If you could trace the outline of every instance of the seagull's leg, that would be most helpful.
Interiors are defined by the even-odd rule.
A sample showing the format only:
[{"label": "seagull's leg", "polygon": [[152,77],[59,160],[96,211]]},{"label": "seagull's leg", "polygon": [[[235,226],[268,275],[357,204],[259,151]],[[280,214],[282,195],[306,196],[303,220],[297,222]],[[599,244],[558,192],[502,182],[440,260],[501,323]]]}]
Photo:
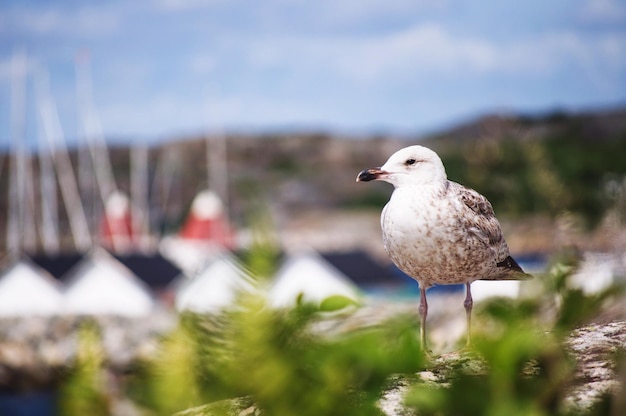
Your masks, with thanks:
[{"label": "seagull's leg", "polygon": [[473,305],[473,301],[471,293],[471,282],[466,282],[466,297],[464,301],[464,307],[466,311],[467,333],[467,337],[466,348],[471,345],[471,313]]},{"label": "seagull's leg", "polygon": [[420,284],[420,302],[418,311],[420,316],[420,338],[421,344],[423,351],[427,352],[426,339],[426,321],[428,310],[428,306],[426,296],[426,287]]}]

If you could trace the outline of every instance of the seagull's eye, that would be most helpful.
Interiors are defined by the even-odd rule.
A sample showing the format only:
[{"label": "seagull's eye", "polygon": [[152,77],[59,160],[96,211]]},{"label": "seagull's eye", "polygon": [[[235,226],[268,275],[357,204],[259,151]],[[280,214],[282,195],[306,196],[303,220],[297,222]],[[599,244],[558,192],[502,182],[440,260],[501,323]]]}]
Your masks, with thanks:
[{"label": "seagull's eye", "polygon": [[412,158],[410,158],[405,161],[405,165],[410,166],[415,164],[416,163],[416,159]]}]

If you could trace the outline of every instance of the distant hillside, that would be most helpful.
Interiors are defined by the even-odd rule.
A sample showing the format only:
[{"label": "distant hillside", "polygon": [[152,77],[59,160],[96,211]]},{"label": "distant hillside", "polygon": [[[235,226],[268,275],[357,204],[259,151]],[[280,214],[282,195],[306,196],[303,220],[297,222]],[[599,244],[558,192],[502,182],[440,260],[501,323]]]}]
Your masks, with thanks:
[{"label": "distant hillside", "polygon": [[442,156],[450,178],[475,188],[489,197],[497,211],[510,216],[517,216],[532,213],[547,213],[553,215],[567,210],[585,218],[588,225],[594,225],[609,208],[623,209],[626,213],[626,206],[615,206],[624,203],[626,194],[626,108],[608,111],[571,114],[557,112],[539,116],[487,117],[426,139],[423,143],[437,149]]},{"label": "distant hillside", "polygon": [[574,133],[578,138],[593,141],[600,140],[604,141],[621,140],[626,130],[626,108],[616,108],[603,111],[589,111],[577,113],[570,113],[562,111],[554,111],[543,114],[526,115],[522,114],[494,115],[488,115],[459,124],[449,129],[424,137],[424,142],[437,147],[441,147],[479,140],[484,138],[495,139],[515,138],[519,139],[530,138],[549,138],[557,134]]},{"label": "distant hillside", "polygon": [[[410,144],[421,143],[431,147],[440,153],[451,179],[477,189],[490,199],[499,215],[513,217],[541,213],[553,215],[565,211],[579,214],[593,226],[609,208],[626,202],[626,169],[626,108],[575,114],[560,113],[532,116],[487,116],[429,136],[402,140],[390,137],[341,137],[323,133],[287,133],[256,135],[228,135],[227,140],[227,164],[226,175],[230,213],[236,224],[245,225],[252,211],[261,205],[269,206],[279,226],[284,219],[310,209],[338,208],[357,209],[383,206],[392,188],[383,183],[364,186],[355,183],[355,177],[361,169],[382,164],[393,151]],[[182,138],[149,149],[149,168],[152,229],[171,232],[179,226],[195,194],[207,186],[206,139],[198,138]],[[112,148],[110,152],[117,186],[127,192],[130,188],[130,153],[128,148]],[[0,212],[7,213],[8,160],[5,154],[0,161]],[[84,194],[87,203],[97,201],[95,188]],[[60,227],[67,230],[67,219],[61,207]],[[98,210],[97,204],[90,209],[93,228]],[[5,235],[6,215],[0,218],[0,231]],[[33,159],[34,177],[38,177],[38,163]],[[71,154],[76,172],[77,155]]]}]

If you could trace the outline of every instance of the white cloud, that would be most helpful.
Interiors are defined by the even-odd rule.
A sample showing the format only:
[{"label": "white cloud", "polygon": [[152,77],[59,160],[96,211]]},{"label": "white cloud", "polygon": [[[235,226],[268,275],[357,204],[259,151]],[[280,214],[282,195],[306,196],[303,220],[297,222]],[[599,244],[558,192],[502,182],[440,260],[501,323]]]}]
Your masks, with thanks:
[{"label": "white cloud", "polygon": [[43,33],[49,33],[61,26],[61,20],[62,22],[61,14],[56,10],[48,10],[37,13],[28,12],[24,13],[16,13],[13,23],[17,28],[28,32]]},{"label": "white cloud", "polygon": [[435,25],[426,25],[413,28],[405,32],[381,39],[363,47],[360,65],[367,61],[380,66],[379,72],[383,72],[396,66],[401,66],[412,71],[420,72],[429,71],[442,71],[446,73],[465,73],[469,71],[477,73],[494,72],[519,73],[544,73],[555,70],[571,63],[583,64],[598,57],[601,52],[594,40],[586,39],[577,34],[569,32],[548,33],[508,42],[499,42],[477,37],[454,35],[441,26]]},{"label": "white cloud", "polygon": [[340,70],[345,73],[367,80],[386,76],[391,74],[404,75],[434,71],[442,71],[448,73],[453,73],[462,70],[483,71],[493,67],[498,51],[490,44],[479,39],[474,39],[466,37],[454,37],[437,24],[425,24],[415,26],[407,30],[376,38],[353,41],[353,45],[347,49],[352,51],[346,55],[337,57],[337,63]]},{"label": "white cloud", "polygon": [[192,57],[189,63],[189,69],[194,73],[203,75],[210,73],[217,67],[218,63],[218,58],[209,54],[201,53]]},{"label": "white cloud", "polygon": [[611,66],[621,70],[626,69],[626,57],[624,52],[626,51],[626,34],[622,35],[611,35],[603,36],[598,42],[598,52],[608,61]]},{"label": "white cloud", "polygon": [[501,70],[511,73],[546,73],[554,70],[566,64],[588,59],[589,51],[588,45],[576,34],[564,32],[565,33],[550,33],[538,35],[500,46],[498,51],[499,59],[493,70]]},{"label": "white cloud", "polygon": [[221,4],[226,4],[229,0],[160,0],[156,3],[158,8],[167,11],[186,11],[205,8],[210,7]]},{"label": "white cloud", "polygon": [[598,21],[618,21],[626,18],[626,5],[616,0],[586,0],[580,9],[579,14],[583,20]]},{"label": "white cloud", "polygon": [[[25,44],[50,67],[55,93],[75,113],[75,93],[70,52],[81,45],[93,51],[96,106],[100,108],[105,129],[118,129],[115,133],[156,134],[187,128],[201,128],[214,112],[205,108],[209,98],[227,125],[250,124],[267,125],[312,120],[370,120],[373,115],[395,123],[415,123],[411,110],[398,116],[397,106],[434,110],[447,114],[453,106],[468,108],[497,98],[503,83],[508,83],[506,101],[518,103],[532,95],[532,102],[553,102],[579,89],[576,96],[596,102],[624,95],[622,81],[626,67],[626,35],[616,19],[626,16],[624,4],[614,0],[579,1],[570,7],[535,3],[522,7],[502,5],[494,10],[481,2],[479,12],[469,13],[450,0],[318,0],[268,0],[262,3],[238,0],[139,0],[133,2],[119,1],[83,6],[65,2],[51,4],[0,6],[0,49],[9,54],[15,44]],[[503,12],[520,9],[546,12],[543,20],[527,24],[522,20],[502,29],[514,17]],[[0,56],[0,81],[10,77],[11,56]],[[423,91],[442,91],[439,97],[427,96],[413,98]],[[483,24],[496,15],[503,21],[493,27]],[[563,75],[564,82],[552,87],[551,81]],[[202,91],[213,86],[217,94]],[[486,95],[476,93],[477,88],[486,89]],[[506,36],[497,36],[498,30],[506,30]],[[548,29],[533,31],[533,25]]]},{"label": "white cloud", "polygon": [[261,37],[243,42],[248,46],[240,52],[245,54],[250,67],[258,69],[281,68],[293,73],[323,73],[365,83],[405,81],[407,77],[457,76],[494,73],[548,76],[569,67],[586,67],[602,61],[608,71],[624,68],[626,57],[621,53],[626,47],[626,41],[622,35],[606,35],[599,37],[591,37],[569,31],[543,33],[528,37],[504,41],[463,34],[456,34],[438,23],[417,24],[408,29],[378,36],[345,37]]},{"label": "white cloud", "polygon": [[[418,16],[420,12],[436,10],[443,10],[449,7],[449,0],[399,0],[391,1],[369,0],[344,0],[340,1],[332,0],[326,0],[324,1],[311,2],[308,4],[314,4],[319,18],[329,22],[346,24],[352,22],[367,22],[376,21],[384,17],[399,17],[410,15]],[[308,2],[303,1],[304,5]]]},{"label": "white cloud", "polygon": [[11,75],[11,59],[13,59],[9,56],[10,57],[0,57],[0,81],[7,79],[9,79]]},{"label": "white cloud", "polygon": [[540,36],[513,45],[507,49],[503,49],[503,55],[502,70],[511,73],[518,73],[522,75],[532,74],[542,76],[546,76],[563,73],[575,74],[582,83],[587,81],[596,86],[596,90],[601,90],[613,94],[617,85],[621,83],[626,65],[626,57],[623,53],[626,48],[626,36],[617,34],[585,36],[570,32],[564,32]]},{"label": "white cloud", "polygon": [[38,61],[37,57],[29,56],[24,48],[15,47],[10,55],[4,57],[0,57],[0,81],[6,80],[9,81],[14,75],[15,71],[18,71],[28,77],[41,67],[41,63]]},{"label": "white cloud", "polygon": [[116,31],[120,27],[123,17],[123,8],[117,7],[86,7],[70,10],[50,7],[44,10],[39,7],[35,9],[23,8],[8,11],[8,28],[13,34],[44,35],[65,35],[95,37],[109,34]]},{"label": "white cloud", "polygon": [[215,122],[230,125],[244,124],[251,125],[277,125],[310,121],[320,114],[320,108],[308,100],[293,98],[295,99],[287,100],[275,97],[261,96],[243,93],[243,94],[218,95],[213,98],[206,107],[207,115],[212,114],[212,118]]},{"label": "white cloud", "polygon": [[169,91],[138,101],[129,101],[102,103],[98,112],[107,137],[139,136],[148,138],[174,134],[187,134],[210,129],[220,129],[230,126],[252,126],[283,125],[291,123],[304,123],[322,120],[321,115],[327,118],[339,118],[336,109],[324,109],[307,99],[296,98],[288,100],[278,97],[274,97],[245,92],[228,94],[200,94],[194,97],[183,97]]}]

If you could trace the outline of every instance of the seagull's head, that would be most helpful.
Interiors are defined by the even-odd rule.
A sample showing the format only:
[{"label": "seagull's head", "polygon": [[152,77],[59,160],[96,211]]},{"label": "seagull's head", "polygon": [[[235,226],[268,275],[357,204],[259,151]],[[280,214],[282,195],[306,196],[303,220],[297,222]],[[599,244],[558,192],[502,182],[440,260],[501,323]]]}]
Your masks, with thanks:
[{"label": "seagull's head", "polygon": [[447,179],[444,166],[438,155],[433,151],[425,147],[418,145],[403,148],[392,155],[383,166],[374,168],[369,168],[360,172],[357,177],[357,182],[364,181],[380,180],[388,182],[397,187],[405,185],[421,185],[442,183]]}]

